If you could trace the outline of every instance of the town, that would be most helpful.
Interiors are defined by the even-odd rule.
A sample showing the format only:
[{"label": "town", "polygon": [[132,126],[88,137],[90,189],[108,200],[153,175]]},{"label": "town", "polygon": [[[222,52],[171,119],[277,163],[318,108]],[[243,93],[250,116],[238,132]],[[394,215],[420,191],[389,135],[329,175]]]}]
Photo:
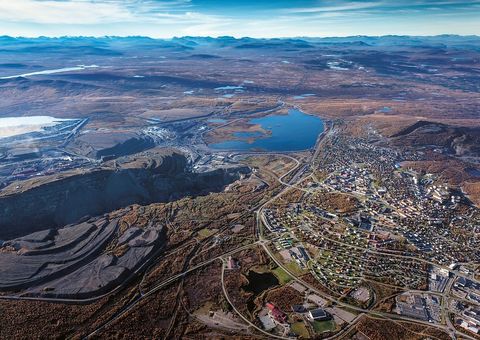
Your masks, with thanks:
[{"label": "town", "polygon": [[[279,197],[263,209],[261,221],[263,237],[271,242],[271,250],[278,262],[289,275],[310,272],[317,281],[321,291],[334,301],[320,298],[321,303],[303,305],[301,310],[310,313],[305,319],[308,328],[312,326],[310,320],[339,320],[346,311],[339,308],[338,302],[348,301],[359,307],[367,309],[374,307],[381,298],[382,286],[398,292],[396,296],[383,301],[383,311],[407,318],[445,326],[452,331],[462,329],[470,334],[479,334],[480,325],[479,314],[480,283],[475,273],[476,265],[480,260],[480,214],[478,209],[467,203],[468,199],[432,174],[419,172],[401,165],[406,160],[419,160],[422,156],[410,151],[399,151],[358,138],[348,137],[334,130],[329,133],[322,142],[324,147],[313,162],[317,167],[297,183],[288,185],[291,195]],[[268,312],[280,327],[279,334],[285,334],[286,312],[267,304]],[[270,330],[273,325],[265,316],[259,316],[266,329]],[[340,321],[330,329],[339,331],[344,323]],[[337,305],[334,310],[327,310],[325,306]]]}]

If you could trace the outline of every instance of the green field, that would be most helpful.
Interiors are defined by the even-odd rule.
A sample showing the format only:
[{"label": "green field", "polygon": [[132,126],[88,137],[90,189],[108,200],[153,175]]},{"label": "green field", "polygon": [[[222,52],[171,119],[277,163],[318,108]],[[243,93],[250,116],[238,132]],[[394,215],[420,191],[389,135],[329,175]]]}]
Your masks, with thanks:
[{"label": "green field", "polygon": [[212,235],[213,235],[216,230],[211,230],[207,228],[205,228],[198,231],[198,233],[199,237],[203,239],[208,237]]},{"label": "green field", "polygon": [[291,281],[292,280],[291,276],[286,273],[282,268],[278,267],[276,269],[272,270],[273,274],[276,276],[279,281],[280,284],[283,285]]},{"label": "green field", "polygon": [[328,320],[324,321],[314,321],[312,324],[312,325],[314,329],[317,333],[322,333],[328,331],[333,331],[336,329],[335,322],[332,320]]},{"label": "green field", "polygon": [[296,262],[292,261],[290,262],[285,264],[285,267],[293,274],[297,276],[300,276],[305,274],[309,271],[301,269],[300,267]]},{"label": "green field", "polygon": [[305,338],[309,338],[310,336],[308,331],[304,323],[305,322],[296,322],[291,325],[291,330],[300,337]]}]

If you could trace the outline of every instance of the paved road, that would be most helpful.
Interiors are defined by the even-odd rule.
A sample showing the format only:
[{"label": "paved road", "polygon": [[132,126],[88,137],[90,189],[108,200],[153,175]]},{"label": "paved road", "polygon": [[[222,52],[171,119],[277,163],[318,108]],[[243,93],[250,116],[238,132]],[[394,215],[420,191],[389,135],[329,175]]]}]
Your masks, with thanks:
[{"label": "paved road", "polygon": [[254,324],[241,313],[235,306],[230,299],[227,291],[226,290],[224,279],[225,266],[225,262],[226,261],[222,260],[222,268],[221,281],[223,293],[227,301],[231,306],[232,308],[245,322],[258,331],[267,336],[267,339],[271,338],[280,339],[289,339],[291,338],[279,336],[265,331]]},{"label": "paved road", "polygon": [[[258,233],[259,243],[272,260],[295,280],[318,295],[342,307],[348,308],[364,314],[389,320],[396,320],[409,322],[426,325],[427,326],[437,328],[447,332],[452,338],[456,338],[457,334],[465,338],[474,340],[475,338],[458,331],[447,320],[447,325],[443,325],[433,324],[428,322],[410,318],[400,315],[374,311],[357,307],[340,301],[317,289],[295,275],[279,261],[271,251],[266,242],[261,232]],[[268,221],[260,217],[261,212],[264,207],[279,197],[296,184],[305,179],[306,178],[299,178],[296,183],[286,183],[282,180],[288,173],[282,176],[277,180],[286,187],[274,197],[261,206],[256,212],[257,218],[257,229],[260,230],[260,221],[267,225]],[[438,266],[438,265],[429,261],[408,256],[394,255],[400,258],[405,258],[418,260],[427,263]],[[382,255],[392,256],[392,254],[388,254],[371,251],[373,253],[378,253]],[[300,165],[297,159],[297,167],[289,171],[289,173],[294,170]],[[449,291],[453,282],[453,280],[449,283],[448,291]],[[342,334],[338,333],[331,338],[336,338]],[[321,141],[320,139],[317,144],[317,151]],[[355,247],[361,249],[365,252],[365,248]],[[349,244],[344,244],[348,246],[353,246]],[[358,316],[354,321],[358,321]],[[421,291],[424,293],[429,293],[425,291]]]},{"label": "paved road", "polygon": [[171,284],[189,273],[223,258],[233,255],[239,252],[250,248],[256,246],[257,242],[243,246],[230,251],[205,261],[190,268],[165,280],[157,284],[151,289],[147,292],[140,295],[133,301],[116,314],[107,322],[99,327],[88,335],[86,338],[88,338],[98,333],[117,320],[131,310],[140,302],[144,299],[150,296],[163,288]]},{"label": "paved road", "polygon": [[[433,324],[428,322],[406,317],[405,316],[369,310],[358,307],[342,302],[337,299],[330,296],[312,286],[308,283],[301,279],[297,277],[287,268],[273,255],[271,251],[265,243],[260,242],[265,251],[276,264],[292,277],[292,279],[298,282],[313,292],[327,300],[333,302],[339,306],[354,310],[365,314],[383,318],[383,319],[394,320],[406,321],[426,325],[432,327],[441,329],[448,332],[451,332],[451,328],[448,326]],[[466,338],[474,340],[475,338],[455,330],[455,334],[456,333]]]}]

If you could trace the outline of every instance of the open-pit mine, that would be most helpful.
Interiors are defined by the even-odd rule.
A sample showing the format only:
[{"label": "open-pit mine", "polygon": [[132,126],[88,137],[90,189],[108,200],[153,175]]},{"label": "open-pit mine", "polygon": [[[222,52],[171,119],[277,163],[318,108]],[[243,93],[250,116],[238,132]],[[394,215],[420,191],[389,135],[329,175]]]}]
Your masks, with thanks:
[{"label": "open-pit mine", "polygon": [[68,38],[0,38],[0,339],[54,338],[235,339],[479,339],[480,319],[480,40],[477,36],[444,36],[432,37],[387,36],[375,37],[274,39],[182,37],[165,40],[138,37]]}]

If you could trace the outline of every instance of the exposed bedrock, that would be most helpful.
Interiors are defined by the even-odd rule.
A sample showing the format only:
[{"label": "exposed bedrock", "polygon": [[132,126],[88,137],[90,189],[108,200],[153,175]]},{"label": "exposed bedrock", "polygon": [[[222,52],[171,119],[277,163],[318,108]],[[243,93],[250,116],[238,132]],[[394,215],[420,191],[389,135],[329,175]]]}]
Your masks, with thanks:
[{"label": "exposed bedrock", "polygon": [[152,137],[144,136],[137,136],[128,139],[122,142],[116,144],[110,147],[99,150],[92,155],[97,158],[106,157],[110,157],[114,158],[118,157],[132,154],[146,150],[155,146],[155,142]]},{"label": "exposed bedrock", "polygon": [[223,168],[204,173],[194,173],[187,171],[187,161],[184,155],[173,153],[148,162],[125,166],[118,169],[106,169],[96,170],[48,182],[41,185],[35,186],[20,193],[0,196],[0,240],[7,240],[49,228],[57,228],[75,222],[86,216],[95,216],[133,204],[147,204],[155,202],[163,202],[187,196],[194,196],[220,190],[250,170],[246,167]]},{"label": "exposed bedrock", "polygon": [[390,136],[393,140],[393,143],[402,146],[412,146],[418,148],[428,146],[434,146],[442,149],[447,153],[455,156],[464,157],[480,157],[480,128],[476,127],[462,127],[449,125],[435,122],[423,121],[419,121]]}]

